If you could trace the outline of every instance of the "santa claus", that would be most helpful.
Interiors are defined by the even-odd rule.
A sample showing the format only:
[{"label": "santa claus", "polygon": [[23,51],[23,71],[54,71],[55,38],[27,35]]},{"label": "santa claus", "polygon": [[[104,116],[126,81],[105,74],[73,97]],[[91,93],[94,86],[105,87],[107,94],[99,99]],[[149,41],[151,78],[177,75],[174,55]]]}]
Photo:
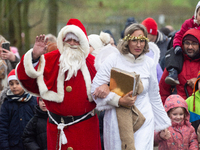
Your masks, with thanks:
[{"label": "santa claus", "polygon": [[97,116],[92,113],[96,105],[92,100],[90,90],[91,82],[96,73],[94,66],[94,57],[89,54],[89,44],[85,28],[79,20],[75,19],[70,19],[65,27],[62,28],[57,37],[57,43],[58,49],[49,53],[45,53],[47,49],[46,44],[48,39],[44,40],[46,35],[37,36],[33,49],[29,50],[22,58],[16,69],[17,76],[21,84],[27,91],[43,98],[47,107],[49,116],[47,127],[47,144],[48,150],[66,149],[81,150],[101,150],[98,120]]}]

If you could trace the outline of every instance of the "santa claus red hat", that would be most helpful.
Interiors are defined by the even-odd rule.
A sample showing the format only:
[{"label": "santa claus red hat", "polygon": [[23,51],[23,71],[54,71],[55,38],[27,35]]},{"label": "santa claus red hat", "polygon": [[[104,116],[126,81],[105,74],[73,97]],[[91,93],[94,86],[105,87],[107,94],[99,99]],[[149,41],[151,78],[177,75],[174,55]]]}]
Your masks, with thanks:
[{"label": "santa claus red hat", "polygon": [[77,19],[72,18],[72,19],[69,20],[65,27],[62,28],[59,33],[57,39],[57,45],[60,52],[62,53],[63,49],[63,42],[65,39],[67,34],[72,33],[77,37],[78,37],[80,46],[84,51],[86,55],[86,58],[89,53],[89,43],[86,30],[82,23]]},{"label": "santa claus red hat", "polygon": [[156,21],[152,18],[148,17],[150,18],[146,18],[141,24],[143,24],[146,28],[148,33],[153,35],[157,35],[157,25]]},{"label": "santa claus red hat", "polygon": [[80,27],[78,28],[82,28],[81,29],[85,34],[88,39],[86,29],[85,28],[81,22],[77,19],[73,18],[71,18],[67,23],[66,25],[74,25]]},{"label": "santa claus red hat", "polygon": [[17,78],[15,74],[15,69],[13,69],[13,71],[12,69],[8,75],[8,78],[7,79],[9,84],[9,81],[13,80],[17,80]]}]

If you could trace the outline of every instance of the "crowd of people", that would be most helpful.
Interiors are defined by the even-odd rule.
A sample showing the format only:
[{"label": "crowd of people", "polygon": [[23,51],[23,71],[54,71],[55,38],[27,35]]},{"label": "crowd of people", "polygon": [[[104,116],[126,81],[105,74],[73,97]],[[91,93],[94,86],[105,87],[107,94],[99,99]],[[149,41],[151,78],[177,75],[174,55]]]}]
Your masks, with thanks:
[{"label": "crowd of people", "polygon": [[[121,32],[121,38],[117,43],[110,30],[103,30],[98,34],[87,35],[86,29],[80,20],[72,18],[68,20],[67,24],[60,30],[57,37],[51,34],[43,34],[36,36],[34,46],[21,57],[20,57],[16,47],[5,48],[3,43],[10,43],[4,37],[0,35],[0,149],[5,150],[102,150],[153,150],[157,145],[159,150],[186,149],[199,150],[200,136],[200,97],[199,95],[200,87],[200,2],[197,3],[193,17],[185,21],[179,31],[175,31],[171,26],[167,26],[159,30],[156,21],[152,18],[148,17],[139,24],[134,17],[128,18],[124,28]],[[118,92],[111,90],[111,71],[113,68],[121,70],[121,75],[123,72],[140,75],[137,81],[141,83],[126,94],[120,95]]]}]

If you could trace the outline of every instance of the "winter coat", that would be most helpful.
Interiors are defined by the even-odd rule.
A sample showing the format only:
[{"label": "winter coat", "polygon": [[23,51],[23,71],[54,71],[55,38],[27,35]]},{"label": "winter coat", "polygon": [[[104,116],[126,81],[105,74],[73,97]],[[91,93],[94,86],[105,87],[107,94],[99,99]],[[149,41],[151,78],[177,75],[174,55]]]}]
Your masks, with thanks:
[{"label": "winter coat", "polygon": [[8,96],[4,96],[5,98],[3,103],[1,107],[0,116],[0,149],[3,150],[24,150],[23,145],[22,138],[23,131],[26,125],[33,116],[34,114],[34,108],[37,103],[36,99],[37,98],[32,96],[30,100],[26,102],[19,102],[15,99],[16,100],[11,99],[11,96],[6,95],[7,91],[5,91],[1,93]]},{"label": "winter coat", "polygon": [[[60,50],[56,50],[41,56],[38,65],[34,68],[31,60],[32,58],[32,50],[29,50],[22,58],[16,69],[18,78],[25,89],[31,92],[41,96],[44,100],[46,106],[49,111],[58,115],[65,116],[78,116],[83,115],[92,111],[96,106],[95,102],[92,101],[90,90],[91,81],[96,73],[94,66],[94,57],[90,53],[86,59],[85,63],[80,70],[78,70],[76,77],[72,77],[70,80],[66,81],[65,80],[67,73],[60,75],[61,71],[61,68],[59,64],[59,60],[61,55],[59,51]],[[47,145],[48,149],[53,149],[59,148],[66,149],[70,147],[74,149],[93,149],[97,150],[101,149],[100,137],[99,130],[99,124],[97,115],[94,116],[81,122],[70,125],[66,128],[63,128],[64,134],[60,134],[60,130],[58,130],[57,125],[49,122],[47,122]],[[59,147],[59,142],[61,142],[60,137],[67,138],[67,144],[63,144]],[[68,86],[73,90],[68,91]],[[37,68],[38,66],[41,66],[37,69]],[[79,141],[79,144],[76,142]]]},{"label": "winter coat", "polygon": [[187,30],[195,28],[196,29],[200,29],[200,27],[197,21],[197,10],[200,6],[200,2],[198,2],[195,9],[194,14],[195,15],[191,18],[185,21],[182,25],[180,31],[178,31],[175,35],[173,42],[173,47],[175,48],[176,46],[180,46],[181,48],[182,42],[182,38],[185,33]]},{"label": "winter coat", "polygon": [[200,126],[199,124],[197,131],[198,140],[199,144],[199,150],[200,148]]},{"label": "winter coat", "polygon": [[38,105],[34,108],[36,108],[36,112],[34,116],[28,123],[25,129],[24,128],[23,139],[24,147],[28,150],[47,150],[47,138],[46,131],[47,121],[48,115],[46,111],[42,111],[39,107]]},{"label": "winter coat", "polygon": [[[195,104],[194,101],[194,94],[188,98],[187,97],[186,101],[188,105],[188,110],[190,114],[190,121],[195,129],[196,133],[197,131],[197,129],[200,123],[200,95],[199,91],[196,91],[195,94]],[[195,110],[193,109],[194,107],[194,103],[195,105]]]},{"label": "winter coat", "polygon": [[200,26],[196,23],[194,23],[194,15],[193,17],[185,21],[182,25],[180,31],[178,31],[175,35],[173,42],[173,47],[175,48],[176,46],[180,46],[181,48],[182,42],[182,37],[186,31],[193,28],[198,29],[200,29]]},{"label": "winter coat", "polygon": [[[184,60],[182,70],[178,75],[178,79],[180,83],[181,84],[176,85],[177,90],[177,94],[184,98],[185,99],[187,99],[186,91],[185,91],[184,87],[187,82],[187,80],[194,78],[196,78],[199,70],[200,70],[200,54],[196,54],[198,55],[194,58],[193,59],[189,57],[184,52]],[[160,90],[160,94],[164,105],[165,100],[171,93],[171,85],[165,83],[165,78],[168,76],[169,72],[165,69],[162,76],[160,81],[159,84]],[[192,29],[190,30],[189,30],[184,34],[183,39],[186,35],[190,34],[196,37],[199,41],[200,43],[200,30],[196,29]],[[187,85],[186,88],[188,92],[189,96],[191,96],[193,91],[192,87],[191,87]]]},{"label": "winter coat", "polygon": [[178,123],[172,122],[172,126],[167,129],[169,130],[171,137],[167,140],[163,140],[160,136],[160,132],[155,132],[155,137],[154,139],[156,143],[159,143],[158,150],[198,150],[198,143],[197,136],[195,132],[195,130],[189,121],[190,114],[189,113],[187,109],[187,104],[183,98],[178,95],[170,95],[166,100],[164,105],[166,112],[169,112],[172,108],[179,107],[185,108],[185,118],[182,122]]}]

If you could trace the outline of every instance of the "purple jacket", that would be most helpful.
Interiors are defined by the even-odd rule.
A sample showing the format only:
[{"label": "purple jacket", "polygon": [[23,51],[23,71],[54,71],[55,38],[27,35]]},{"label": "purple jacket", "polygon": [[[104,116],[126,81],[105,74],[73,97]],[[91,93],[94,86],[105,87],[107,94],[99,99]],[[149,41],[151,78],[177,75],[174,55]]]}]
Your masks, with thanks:
[{"label": "purple jacket", "polygon": [[170,131],[171,137],[167,140],[163,140],[160,136],[160,132],[155,132],[154,137],[155,142],[158,143],[159,143],[158,149],[161,150],[198,150],[198,143],[197,136],[195,132],[195,130],[189,121],[189,117],[190,117],[189,113],[187,109],[187,104],[183,98],[181,96],[177,95],[171,95],[166,99],[165,103],[164,108],[165,106],[165,111],[167,112],[171,109],[177,107],[181,107],[185,108],[186,115],[184,120],[182,122],[178,123],[172,122],[172,126],[167,129]]}]

